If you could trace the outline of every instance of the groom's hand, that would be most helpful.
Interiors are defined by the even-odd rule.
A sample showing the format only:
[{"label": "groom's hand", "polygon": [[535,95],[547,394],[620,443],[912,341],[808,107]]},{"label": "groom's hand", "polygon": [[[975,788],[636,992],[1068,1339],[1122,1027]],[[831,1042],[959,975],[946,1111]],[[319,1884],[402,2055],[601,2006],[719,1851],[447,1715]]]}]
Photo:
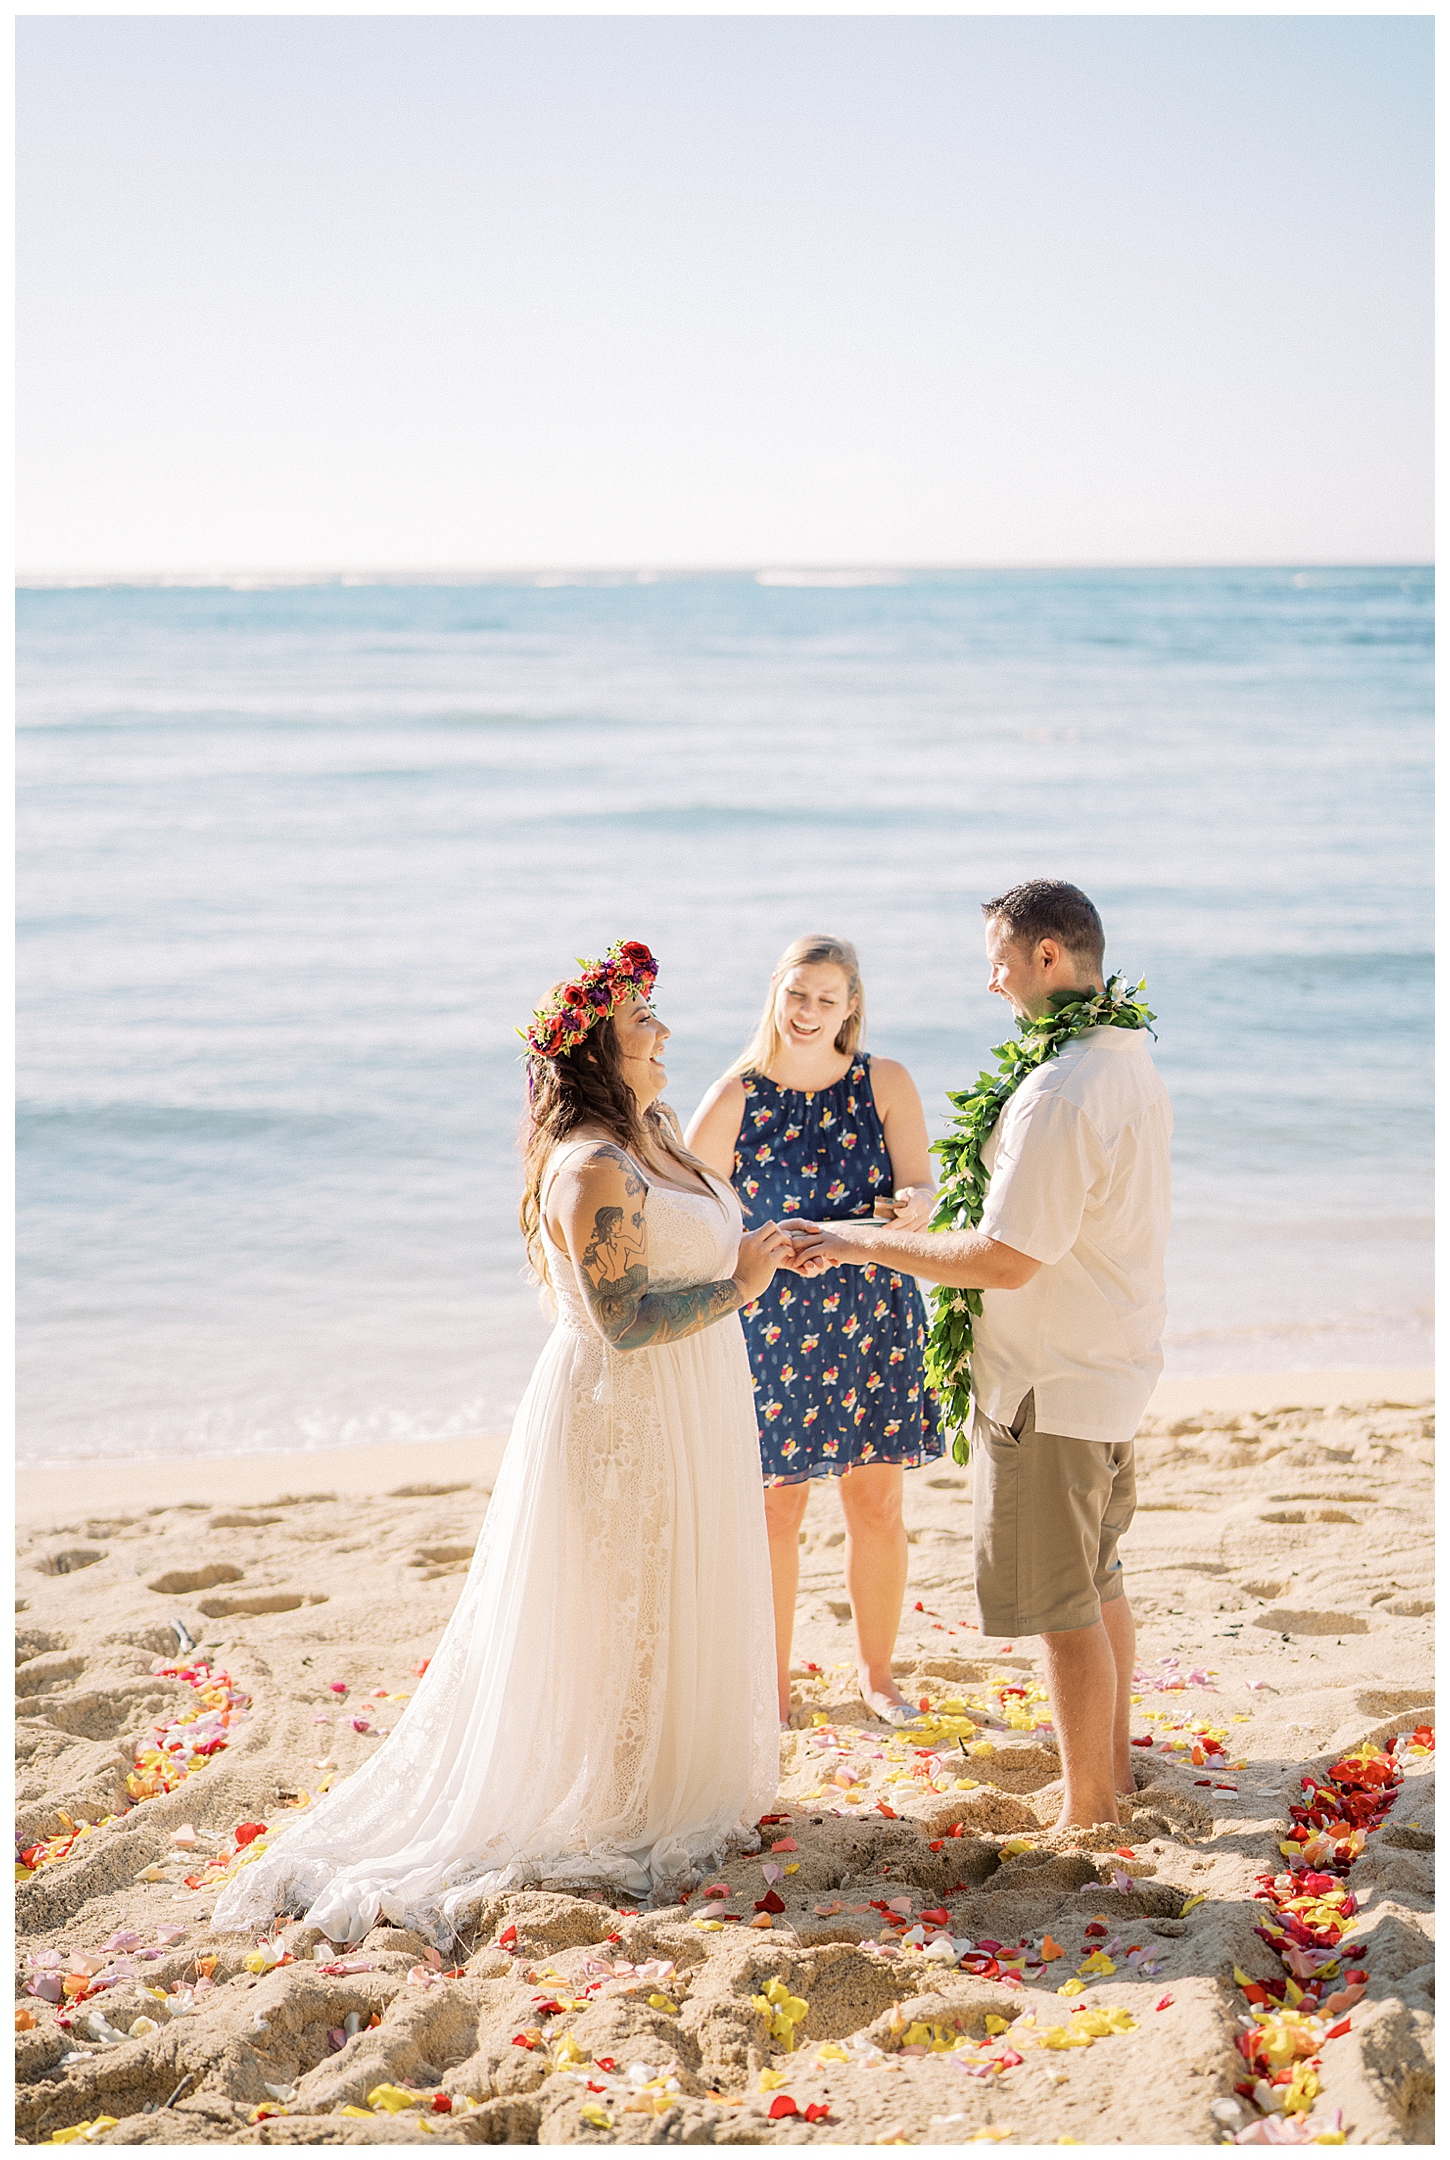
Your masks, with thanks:
[{"label": "groom's hand", "polygon": [[807,1277],[822,1274],[829,1266],[864,1263],[872,1257],[868,1238],[853,1239],[839,1223],[826,1224],[793,1220],[788,1228],[795,1247],[795,1272]]},{"label": "groom's hand", "polygon": [[791,1254],[779,1263],[793,1274],[822,1274],[826,1261],[819,1261],[813,1266],[806,1266],[804,1259],[804,1232],[816,1226],[799,1220],[795,1223],[782,1223],[780,1227],[791,1241]]}]

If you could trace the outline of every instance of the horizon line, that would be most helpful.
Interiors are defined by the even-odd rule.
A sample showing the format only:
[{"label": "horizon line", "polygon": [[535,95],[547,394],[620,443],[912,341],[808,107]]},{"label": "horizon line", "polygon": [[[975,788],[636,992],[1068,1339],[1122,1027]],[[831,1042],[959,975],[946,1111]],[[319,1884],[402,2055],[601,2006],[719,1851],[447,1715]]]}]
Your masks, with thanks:
[{"label": "horizon line", "polygon": [[732,576],[785,585],[812,580],[865,584],[914,574],[1151,572],[1260,570],[1293,572],[1370,570],[1434,572],[1435,559],[1298,557],[1237,559],[992,561],[786,560],[766,557],[754,562],[650,563],[545,562],[433,567],[341,566],[294,568],[251,566],[181,569],[16,570],[16,589],[135,585],[169,586],[433,583],[518,579],[618,578],[649,582],[669,579]]}]

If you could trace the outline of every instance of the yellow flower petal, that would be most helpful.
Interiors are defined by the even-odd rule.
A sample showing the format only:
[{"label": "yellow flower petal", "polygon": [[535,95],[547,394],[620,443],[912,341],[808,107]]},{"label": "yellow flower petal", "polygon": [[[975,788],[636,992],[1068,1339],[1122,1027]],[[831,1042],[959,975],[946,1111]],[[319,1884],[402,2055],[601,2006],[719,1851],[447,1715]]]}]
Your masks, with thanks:
[{"label": "yellow flower petal", "polygon": [[375,2111],[394,2113],[421,2105],[421,2095],[393,2085],[383,2084],[372,2089],[367,2095],[369,2107]]}]

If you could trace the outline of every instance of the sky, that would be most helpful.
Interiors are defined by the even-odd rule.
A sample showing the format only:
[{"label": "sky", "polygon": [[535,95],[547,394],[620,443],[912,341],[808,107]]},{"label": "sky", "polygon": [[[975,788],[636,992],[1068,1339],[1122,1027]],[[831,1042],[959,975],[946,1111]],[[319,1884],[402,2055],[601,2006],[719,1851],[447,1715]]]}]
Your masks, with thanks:
[{"label": "sky", "polygon": [[103,17],[20,18],[18,23],[18,559],[22,574],[836,564],[1411,562],[1431,556],[1432,32],[1431,17]]}]

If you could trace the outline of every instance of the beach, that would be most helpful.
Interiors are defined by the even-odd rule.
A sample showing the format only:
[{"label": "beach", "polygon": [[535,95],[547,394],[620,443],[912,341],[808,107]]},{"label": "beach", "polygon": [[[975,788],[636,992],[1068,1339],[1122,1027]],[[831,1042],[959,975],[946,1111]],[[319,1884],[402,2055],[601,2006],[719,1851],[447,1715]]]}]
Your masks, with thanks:
[{"label": "beach", "polygon": [[[1387,1368],[1167,1379],[1140,1428],[1138,1512],[1122,1550],[1140,1635],[1133,1812],[1116,1830],[1052,1834],[1060,1790],[1036,1643],[982,1639],[971,1594],[971,1478],[949,1460],[906,1473],[911,1573],[896,1670],[922,1721],[899,1734],[874,1723],[854,1693],[837,1493],[818,1486],[805,1519],[794,1718],[762,1850],[663,1912],[532,1890],[482,1902],[449,1952],[387,1926],[347,1949],[287,1922],[266,1947],[209,1928],[218,1883],[255,1845],[378,1748],[448,1620],[487,1505],[504,1435],[288,1454],[77,1461],[20,1471],[18,1555],[18,2136],[33,2144],[88,2123],[97,2143],[671,2142],[864,2144],[1290,2142],[1327,2135],[1370,2144],[1430,2142],[1433,1814],[1432,1378],[1427,1369]],[[1285,1845],[1306,1847],[1312,1872],[1287,1887]]]}]

